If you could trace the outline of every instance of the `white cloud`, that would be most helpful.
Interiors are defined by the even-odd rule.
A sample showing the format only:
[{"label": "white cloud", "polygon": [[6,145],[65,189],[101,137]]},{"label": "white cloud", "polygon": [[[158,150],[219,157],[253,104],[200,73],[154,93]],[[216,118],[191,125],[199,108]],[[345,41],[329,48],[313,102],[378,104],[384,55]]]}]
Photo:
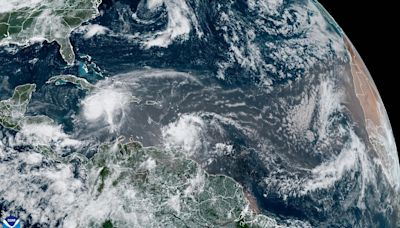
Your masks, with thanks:
[{"label": "white cloud", "polygon": [[47,145],[54,145],[60,150],[64,147],[77,147],[81,145],[80,141],[73,139],[68,135],[63,132],[61,125],[55,125],[47,123],[42,123],[38,124],[24,124],[21,129],[17,134],[14,139],[13,143],[17,145],[22,143],[23,144],[29,144],[34,146]]},{"label": "white cloud", "polygon": [[150,9],[159,6],[163,1],[165,5],[168,12],[168,23],[167,28],[163,31],[158,32],[145,42],[144,45],[146,48],[150,48],[154,46],[162,47],[166,47],[172,43],[175,39],[179,38],[183,40],[187,40],[192,28],[192,24],[196,27],[196,31],[200,37],[201,33],[198,27],[198,23],[196,18],[190,7],[186,3],[184,0],[170,0],[164,1],[156,0],[148,3]]},{"label": "white cloud", "polygon": [[102,35],[106,34],[107,30],[108,31],[110,30],[106,27],[96,24],[91,24],[86,26],[85,25],[82,29],[86,32],[85,33],[83,37],[86,39],[92,38],[93,37],[97,35]]},{"label": "white cloud", "polygon": [[120,90],[109,87],[110,88],[101,89],[95,92],[87,97],[82,101],[83,109],[83,114],[86,120],[93,122],[103,120],[109,125],[111,131],[115,131],[119,126],[121,119],[115,119],[119,115],[124,115],[125,109],[131,100],[131,95],[127,93]]},{"label": "white cloud", "polygon": [[23,0],[25,1],[17,0],[2,0],[0,3],[0,13],[10,12],[13,11],[25,8],[31,8],[35,6],[44,1],[45,0]]},{"label": "white cloud", "polygon": [[201,148],[203,138],[202,133],[205,127],[204,121],[199,117],[195,115],[191,114],[185,114],[180,117],[176,122],[173,122],[166,126],[162,130],[162,134],[164,142],[167,148],[174,149],[181,149],[189,155],[193,154]]}]

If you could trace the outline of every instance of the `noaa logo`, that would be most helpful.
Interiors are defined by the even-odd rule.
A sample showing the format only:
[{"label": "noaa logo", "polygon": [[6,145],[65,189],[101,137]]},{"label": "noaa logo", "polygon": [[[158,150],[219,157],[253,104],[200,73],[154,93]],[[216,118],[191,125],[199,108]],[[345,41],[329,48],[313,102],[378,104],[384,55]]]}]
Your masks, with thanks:
[{"label": "noaa logo", "polygon": [[3,223],[2,228],[21,228],[20,224],[20,220],[17,218],[13,216],[10,216],[6,217],[3,221]]}]

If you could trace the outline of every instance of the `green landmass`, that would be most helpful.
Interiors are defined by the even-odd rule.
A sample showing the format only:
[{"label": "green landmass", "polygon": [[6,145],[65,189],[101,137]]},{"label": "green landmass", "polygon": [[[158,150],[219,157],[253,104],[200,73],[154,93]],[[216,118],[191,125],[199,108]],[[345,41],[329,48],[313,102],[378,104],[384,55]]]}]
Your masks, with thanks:
[{"label": "green landmass", "polygon": [[113,226],[111,220],[109,220],[105,221],[102,225],[102,228],[113,228]]},{"label": "green landmass", "polygon": [[68,83],[70,83],[78,86],[80,89],[85,90],[89,92],[93,91],[96,87],[90,83],[85,79],[74,75],[57,75],[59,76],[54,76],[49,79],[46,83],[50,84],[61,85]]},{"label": "green landmass", "polygon": [[71,31],[76,28],[82,23],[94,17],[98,12],[97,8],[102,0],[43,0],[36,4],[31,4],[17,3],[13,2],[14,6],[10,12],[4,12],[0,13],[0,43],[15,43],[24,44],[33,39],[45,39],[49,41],[56,41],[60,46],[60,52],[65,61],[69,64],[74,64],[75,56],[72,46],[69,39]]},{"label": "green landmass", "polygon": [[[135,192],[135,199],[121,206],[128,212],[137,210],[138,202],[146,202],[146,207],[139,207],[140,213],[153,218],[152,223],[147,225],[151,227],[263,227],[271,222],[267,217],[253,214],[246,209],[248,204],[241,186],[234,180],[224,175],[211,175],[206,172],[194,161],[186,158],[181,154],[170,153],[154,148],[147,148],[134,141],[124,142],[125,138],[120,138],[116,143],[104,144],[100,146],[98,151],[89,163],[89,169],[99,170],[94,188],[98,190],[95,196],[97,200],[108,190],[121,188]],[[103,219],[102,227],[126,227],[126,223],[111,217]],[[116,197],[124,198],[122,194]]]},{"label": "green landmass", "polygon": [[100,183],[98,188],[98,192],[101,193],[104,188],[104,184],[105,180],[108,176],[109,175],[109,171],[107,167],[103,167],[101,170],[99,175],[100,179]]},{"label": "green landmass", "polygon": [[6,128],[13,130],[20,130],[20,121],[24,120],[27,107],[30,101],[32,94],[36,88],[36,84],[27,84],[21,85],[16,87],[12,96],[10,99],[0,101],[0,125]]}]

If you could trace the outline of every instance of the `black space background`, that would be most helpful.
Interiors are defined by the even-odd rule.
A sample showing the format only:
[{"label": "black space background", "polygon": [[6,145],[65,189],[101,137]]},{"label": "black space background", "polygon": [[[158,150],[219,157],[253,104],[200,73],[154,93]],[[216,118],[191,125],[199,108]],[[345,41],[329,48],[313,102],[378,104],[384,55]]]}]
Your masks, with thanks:
[{"label": "black space background", "polygon": [[331,0],[318,0],[327,10],[341,27],[350,39],[360,54],[368,68],[377,86],[389,116],[398,148],[400,145],[400,118],[398,104],[400,104],[400,96],[398,95],[400,91],[400,61],[398,49],[400,40],[399,38],[400,28],[400,11],[395,5],[395,1],[381,1]]}]

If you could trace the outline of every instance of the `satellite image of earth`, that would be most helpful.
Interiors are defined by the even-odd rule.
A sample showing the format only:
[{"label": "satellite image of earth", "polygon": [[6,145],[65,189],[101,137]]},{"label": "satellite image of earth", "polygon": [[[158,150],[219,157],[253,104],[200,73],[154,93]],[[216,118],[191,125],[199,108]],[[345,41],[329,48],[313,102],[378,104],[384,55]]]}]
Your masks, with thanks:
[{"label": "satellite image of earth", "polygon": [[321,5],[313,0],[0,0],[0,202],[1,220],[8,216],[19,218],[23,227],[344,227],[400,227],[400,168],[396,145],[384,105],[368,70],[346,35]]}]

